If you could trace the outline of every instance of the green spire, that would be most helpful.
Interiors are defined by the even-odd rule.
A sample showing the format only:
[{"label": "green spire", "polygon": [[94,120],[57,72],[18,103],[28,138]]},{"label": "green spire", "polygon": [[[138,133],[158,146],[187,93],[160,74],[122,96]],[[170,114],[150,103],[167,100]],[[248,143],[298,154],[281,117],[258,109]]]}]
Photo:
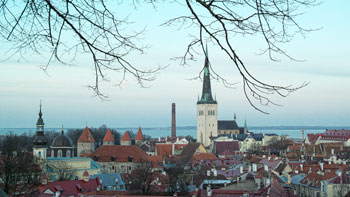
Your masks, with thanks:
[{"label": "green spire", "polygon": [[196,103],[198,104],[215,104],[217,103],[216,100],[213,99],[211,91],[210,76],[209,62],[208,55],[208,49],[206,44],[206,49],[205,53],[206,57],[205,58],[205,62],[203,70],[203,75],[204,73],[203,80],[203,86],[201,99]]},{"label": "green spire", "polygon": [[247,126],[246,119],[245,117],[244,127],[247,131]]}]

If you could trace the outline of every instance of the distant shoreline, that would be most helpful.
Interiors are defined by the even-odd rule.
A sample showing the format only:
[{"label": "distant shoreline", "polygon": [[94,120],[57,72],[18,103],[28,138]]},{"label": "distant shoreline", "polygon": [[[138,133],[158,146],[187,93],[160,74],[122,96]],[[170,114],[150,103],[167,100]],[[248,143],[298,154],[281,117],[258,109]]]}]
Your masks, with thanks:
[{"label": "distant shoreline", "polygon": [[[248,131],[249,129],[270,130],[270,129],[277,130],[281,130],[279,129],[286,130],[293,130],[302,129],[306,130],[325,129],[323,130],[330,129],[350,129],[350,126],[248,126]],[[0,130],[7,130],[5,129],[14,130],[21,129],[19,130],[26,129],[30,129],[28,130],[37,129],[34,127],[29,127],[31,128],[24,127],[12,128],[2,127],[4,128],[0,128]],[[196,129],[196,126],[179,126],[175,128],[178,129],[176,130]],[[157,129],[161,130],[163,129],[168,130],[166,129],[171,129],[171,127],[140,127],[143,129]],[[134,129],[139,127],[109,127],[107,128],[120,129]],[[65,128],[65,130],[72,129],[82,129],[85,127],[76,127],[72,128]],[[52,129],[56,130],[62,128],[45,128],[48,130],[52,130]],[[100,128],[98,127],[88,127],[91,128]]]},{"label": "distant shoreline", "polygon": [[[339,130],[344,129],[350,129],[350,126],[249,126],[248,130],[255,133],[273,134],[282,135],[287,135],[292,138],[301,138],[301,130],[304,130],[304,138],[307,134],[316,133],[323,133],[327,129],[331,129],[329,130],[335,129]],[[171,135],[171,127],[141,127],[144,134],[151,136],[152,138],[165,137]],[[13,134],[20,135],[26,133],[30,135],[34,135],[36,131],[36,128],[0,128],[0,135],[5,135],[12,131]],[[179,126],[176,130],[177,136],[185,136],[189,135],[195,138],[197,137],[197,131],[196,126]],[[139,127],[122,127],[124,128],[107,127],[116,130],[122,134],[126,131],[131,131],[136,133]],[[63,128],[45,128],[45,131],[51,131],[60,132]],[[83,129],[83,127],[79,128],[64,128],[65,132],[71,129]],[[97,127],[89,127],[92,128],[99,128]]]}]

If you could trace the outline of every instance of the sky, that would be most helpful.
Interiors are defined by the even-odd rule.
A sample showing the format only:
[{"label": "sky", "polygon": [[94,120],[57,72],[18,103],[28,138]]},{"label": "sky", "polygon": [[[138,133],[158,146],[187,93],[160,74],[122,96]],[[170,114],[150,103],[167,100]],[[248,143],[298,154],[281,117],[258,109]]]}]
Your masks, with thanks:
[{"label": "sky", "polygon": [[[50,65],[48,73],[43,72],[39,67],[47,62],[46,52],[40,57],[27,53],[25,61],[14,58],[6,59],[6,52],[11,45],[2,39],[0,49],[1,56],[0,69],[0,128],[28,128],[35,127],[41,99],[43,106],[42,110],[46,128],[59,128],[62,124],[67,128],[81,128],[86,126],[97,127],[105,123],[108,127],[167,127],[171,125],[171,103],[176,102],[177,126],[196,126],[196,102],[202,86],[201,80],[188,80],[198,75],[204,64],[204,56],[196,56],[197,61],[192,62],[187,66],[181,66],[178,62],[170,59],[183,54],[190,39],[189,34],[197,33],[191,28],[179,30],[175,27],[166,27],[160,26],[165,20],[187,11],[180,6],[159,4],[155,10],[151,5],[137,7],[136,11],[133,6],[127,5],[122,14],[129,14],[131,19],[138,22],[132,25],[136,28],[147,28],[143,38],[140,42],[150,46],[145,55],[131,54],[128,58],[133,64],[153,67],[168,66],[158,74],[156,80],[145,84],[148,88],[141,88],[130,76],[121,87],[114,86],[118,80],[112,72],[109,76],[112,82],[101,84],[101,89],[108,97],[108,102],[94,97],[94,93],[86,87],[94,83],[93,64],[82,56],[78,58],[76,63],[70,66],[54,63]],[[208,45],[210,63],[214,69],[231,82],[238,83],[234,89],[225,88],[222,83],[212,80],[212,90],[218,102],[218,116],[220,120],[231,120],[236,112],[238,124],[242,126],[245,118],[249,126],[350,126],[350,63],[348,59],[350,50],[350,29],[349,22],[350,14],[349,10],[350,2],[346,0],[325,1],[320,5],[304,12],[301,23],[309,27],[322,29],[302,36],[298,36],[284,47],[292,56],[306,61],[296,62],[284,58],[279,62],[271,62],[266,55],[256,55],[262,47],[258,39],[250,38],[234,39],[238,52],[252,73],[264,81],[280,85],[301,85],[304,81],[311,82],[308,86],[297,91],[285,98],[272,97],[282,106],[263,107],[270,115],[263,114],[253,109],[244,97],[241,78],[227,59],[216,46]]]}]

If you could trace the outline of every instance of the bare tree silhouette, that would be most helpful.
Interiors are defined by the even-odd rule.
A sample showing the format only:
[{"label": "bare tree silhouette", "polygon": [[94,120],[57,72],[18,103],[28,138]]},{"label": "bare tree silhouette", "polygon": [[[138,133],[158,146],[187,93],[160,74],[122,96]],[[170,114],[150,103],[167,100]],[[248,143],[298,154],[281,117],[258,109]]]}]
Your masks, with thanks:
[{"label": "bare tree silhouette", "polygon": [[[118,71],[122,73],[119,85],[123,83],[125,76],[131,74],[143,88],[145,82],[155,80],[155,75],[162,67],[147,69],[141,65],[133,65],[127,58],[131,52],[145,53],[146,46],[139,46],[138,41],[143,32],[143,28],[135,32],[128,29],[130,22],[127,17],[123,18],[114,11],[124,2],[100,0],[95,1],[77,0],[56,1],[44,0],[25,0],[21,1],[5,0],[0,5],[0,36],[13,44],[10,55],[19,54],[23,57],[25,53],[33,52],[40,55],[44,50],[51,53],[46,65],[42,67],[45,71],[54,60],[67,64],[74,60],[78,53],[88,54],[94,64],[95,76],[95,83],[89,87],[101,98],[105,100],[106,96],[99,90],[100,81],[109,80],[106,75],[106,71]],[[267,53],[271,60],[278,61],[277,55],[282,55],[292,60],[297,60],[292,57],[280,46],[284,43],[288,43],[298,34],[302,35],[314,29],[307,29],[298,24],[297,17],[301,15],[305,8],[317,5],[317,0],[198,0],[174,1],[170,2],[155,0],[132,1],[130,6],[136,7],[145,4],[151,4],[156,8],[159,3],[175,3],[180,4],[189,11],[189,15],[178,16],[163,23],[164,26],[171,25],[177,25],[181,28],[188,23],[197,29],[197,34],[193,35],[193,39],[188,45],[184,55],[180,58],[182,64],[188,64],[188,60],[194,60],[194,55],[200,52],[195,50],[197,46],[204,52],[206,42],[212,43],[220,48],[223,54],[230,58],[232,64],[242,77],[244,94],[250,104],[259,112],[268,113],[259,107],[259,103],[264,106],[271,105],[278,105],[271,100],[272,94],[284,97],[308,84],[307,82],[295,87],[291,86],[281,86],[267,83],[257,78],[254,74],[250,72],[233,44],[232,38],[238,35],[257,37],[262,37],[267,47],[261,54]],[[211,66],[211,73],[212,77],[223,82],[226,87],[231,87],[235,85],[218,73]],[[73,54],[70,60],[66,59],[67,54]]]}]

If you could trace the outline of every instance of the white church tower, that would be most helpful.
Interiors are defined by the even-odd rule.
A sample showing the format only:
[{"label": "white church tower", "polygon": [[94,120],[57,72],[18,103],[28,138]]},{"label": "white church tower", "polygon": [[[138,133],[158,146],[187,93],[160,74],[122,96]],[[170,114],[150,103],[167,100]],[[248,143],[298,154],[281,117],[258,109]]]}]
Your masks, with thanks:
[{"label": "white church tower", "polygon": [[41,106],[41,102],[40,101],[40,106],[39,117],[36,124],[37,129],[36,131],[36,135],[34,136],[33,143],[33,155],[38,159],[46,159],[47,151],[47,145],[48,141],[46,137],[44,135],[44,122],[42,118]]},{"label": "white church tower", "polygon": [[204,74],[203,79],[203,86],[201,99],[198,100],[197,105],[197,141],[205,146],[205,147],[210,146],[211,141],[209,137],[218,135],[218,120],[217,101],[213,99],[211,91],[210,76],[210,72],[208,56],[208,49],[206,49],[206,54],[205,63],[203,71]]}]

